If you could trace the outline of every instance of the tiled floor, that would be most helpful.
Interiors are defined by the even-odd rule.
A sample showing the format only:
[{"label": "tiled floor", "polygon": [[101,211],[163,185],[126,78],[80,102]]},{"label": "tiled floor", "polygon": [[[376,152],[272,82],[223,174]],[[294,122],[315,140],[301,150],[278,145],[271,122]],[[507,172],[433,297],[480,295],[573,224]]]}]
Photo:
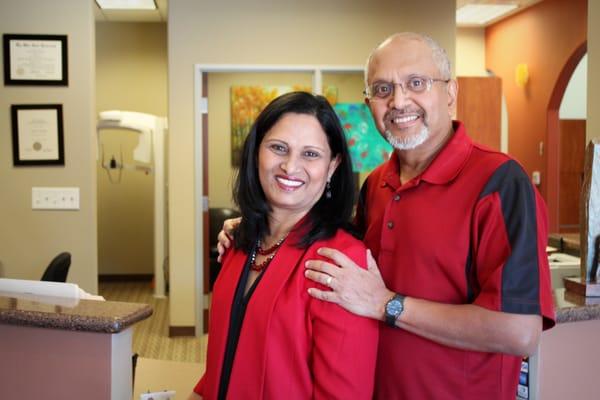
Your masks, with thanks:
[{"label": "tiled floor", "polygon": [[133,351],[143,358],[200,363],[205,363],[206,352],[207,334],[200,338],[184,337],[168,338],[169,321],[168,319],[169,299],[157,299],[152,296],[152,289],[149,282],[100,282],[99,287],[99,292],[106,300],[141,303],[145,303],[151,305],[153,309],[153,316],[135,325],[133,337]]}]

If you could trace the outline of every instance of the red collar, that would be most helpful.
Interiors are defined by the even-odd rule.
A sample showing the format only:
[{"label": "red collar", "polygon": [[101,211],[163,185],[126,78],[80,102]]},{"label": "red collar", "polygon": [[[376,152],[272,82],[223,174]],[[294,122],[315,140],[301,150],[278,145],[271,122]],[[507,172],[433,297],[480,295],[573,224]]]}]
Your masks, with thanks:
[{"label": "red collar", "polygon": [[[453,133],[450,139],[439,152],[428,167],[421,174],[405,184],[407,186],[417,186],[421,180],[434,184],[445,184],[451,181],[460,173],[467,161],[473,147],[473,143],[471,139],[467,134],[465,127],[460,121],[453,121]],[[382,186],[389,185],[394,191],[400,187],[399,160],[395,151],[389,161],[385,164],[382,176]]]}]

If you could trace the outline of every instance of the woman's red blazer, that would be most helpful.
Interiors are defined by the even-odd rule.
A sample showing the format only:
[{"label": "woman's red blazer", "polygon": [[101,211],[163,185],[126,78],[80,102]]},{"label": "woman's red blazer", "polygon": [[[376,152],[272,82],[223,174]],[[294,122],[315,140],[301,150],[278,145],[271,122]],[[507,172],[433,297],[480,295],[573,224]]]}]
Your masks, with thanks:
[{"label": "woman's red blazer", "polygon": [[[232,369],[227,399],[372,399],[378,336],[378,321],[357,316],[334,304],[311,298],[306,291],[310,287],[325,288],[304,277],[304,261],[323,258],[315,253],[319,247],[330,247],[340,250],[362,267],[366,267],[366,250],[363,243],[340,229],[333,238],[316,242],[307,249],[298,249],[291,244],[297,239],[293,231],[278,251],[252,295],[247,307]],[[215,284],[211,305],[206,370],[194,390],[205,399],[216,399],[229,326],[231,308],[234,294],[248,255],[238,250],[229,250],[225,256],[223,267]]]}]

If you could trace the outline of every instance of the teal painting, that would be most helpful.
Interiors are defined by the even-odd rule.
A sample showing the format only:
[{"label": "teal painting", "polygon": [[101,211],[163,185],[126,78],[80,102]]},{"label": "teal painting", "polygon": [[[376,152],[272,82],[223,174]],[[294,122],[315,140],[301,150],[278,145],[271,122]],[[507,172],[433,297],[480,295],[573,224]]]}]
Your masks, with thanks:
[{"label": "teal painting", "polygon": [[370,172],[389,158],[393,149],[391,145],[382,137],[376,128],[370,112],[366,104],[362,103],[337,103],[334,107],[344,129],[352,161],[354,172]]}]

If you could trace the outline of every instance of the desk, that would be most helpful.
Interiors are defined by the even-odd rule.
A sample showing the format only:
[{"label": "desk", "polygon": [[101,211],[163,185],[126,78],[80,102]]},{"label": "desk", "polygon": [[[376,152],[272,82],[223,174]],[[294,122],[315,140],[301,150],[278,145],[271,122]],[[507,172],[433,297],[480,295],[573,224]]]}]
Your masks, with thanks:
[{"label": "desk", "polygon": [[132,394],[132,328],[135,323],[152,315],[151,307],[144,304],[86,300],[73,300],[42,298],[19,298],[0,296],[0,384],[3,399],[62,399],[121,400],[130,399]]},{"label": "desk", "polygon": [[597,382],[598,378],[598,363],[600,356],[600,298],[587,298],[558,288],[554,293],[554,298],[556,314],[556,326],[548,331],[543,332],[537,352],[530,359],[530,400],[595,399],[600,398]]}]

